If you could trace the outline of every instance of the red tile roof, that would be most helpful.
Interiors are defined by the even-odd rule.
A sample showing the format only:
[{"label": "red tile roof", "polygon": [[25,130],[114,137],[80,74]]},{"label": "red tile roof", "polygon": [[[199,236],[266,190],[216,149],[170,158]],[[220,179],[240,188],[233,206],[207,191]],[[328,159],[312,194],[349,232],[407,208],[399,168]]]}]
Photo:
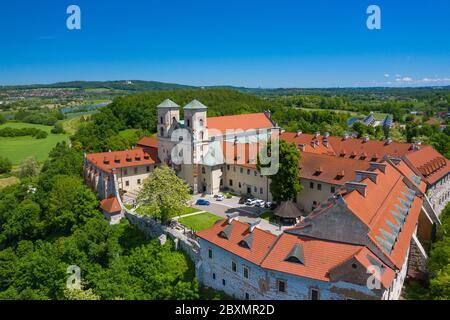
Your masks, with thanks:
[{"label": "red tile roof", "polygon": [[145,165],[153,165],[159,163],[156,149],[149,149],[136,148],[131,150],[109,152],[90,154],[86,154],[86,159],[101,170],[106,172],[110,172],[114,168],[118,169],[119,168],[131,167]]},{"label": "red tile roof", "polygon": [[450,170],[450,164],[449,160],[444,157],[431,146],[425,146],[417,151],[406,156],[406,161],[409,161],[425,179],[427,183],[432,185],[446,175],[447,175]]},{"label": "red tile roof", "polygon": [[[220,132],[225,133],[227,129],[230,130],[235,130],[240,129],[245,130],[254,129],[271,128],[275,126],[265,113],[254,113],[252,114],[246,114],[225,116],[215,117],[207,117],[207,125],[208,129],[212,132],[211,129],[219,130]],[[208,133],[210,136],[214,133]]]},{"label": "red tile roof", "polygon": [[284,132],[280,134],[280,138],[287,142],[292,143],[296,145],[298,149],[302,150],[304,152],[320,154],[337,155],[331,144],[326,142],[327,139],[324,140],[325,137],[323,136],[316,138],[315,135],[305,134],[302,133],[300,134],[289,132]]},{"label": "red tile roof", "polygon": [[[404,223],[399,223],[391,212],[399,212],[399,207],[405,207],[405,203],[409,203],[407,185],[404,180],[405,176],[398,171],[391,164],[387,163],[385,173],[378,169],[374,170],[378,175],[376,183],[367,178],[360,182],[367,185],[365,195],[360,194],[358,191],[352,191],[344,195],[344,199],[347,206],[359,219],[369,227],[369,231],[368,236],[390,259],[395,264],[397,268],[401,268],[406,256],[414,230],[416,226],[421,209],[423,200],[415,194]],[[385,233],[394,234],[392,230],[391,226],[395,226],[401,230],[395,238],[394,244],[392,252],[388,252],[379,239],[388,240]]]},{"label": "red tile roof", "polygon": [[[278,239],[268,255],[261,264],[262,267],[268,269],[314,279],[325,281],[330,281],[328,274],[330,270],[354,256],[363,247],[361,246],[341,243],[309,238],[286,233],[283,233]],[[284,261],[296,244],[300,244],[303,249],[304,257],[304,264],[295,262]]]},{"label": "red tile roof", "polygon": [[111,213],[109,214],[116,213],[122,210],[122,209],[117,198],[116,197],[113,197],[109,198],[102,200],[100,204],[100,208],[106,212]]},{"label": "red tile roof", "polygon": [[[197,233],[197,236],[226,250],[252,263],[259,265],[269,251],[271,246],[277,237],[270,232],[255,228],[252,233],[249,232],[249,224],[241,222],[237,220],[233,220],[231,224],[232,227],[230,235],[228,239],[222,238],[219,234],[220,232],[225,230],[229,225],[226,220],[218,222],[211,227]],[[252,245],[250,249],[240,246],[239,242],[251,234],[253,235]]]},{"label": "red tile roof", "polygon": [[299,165],[301,172],[300,174],[301,178],[324,182],[326,183],[338,185],[343,185],[348,181],[354,180],[356,176],[355,170],[367,170],[371,165],[366,161],[354,159],[331,156],[324,154],[318,154],[305,152],[301,152],[301,158]]},{"label": "red tile roof", "polygon": [[158,142],[157,138],[153,137],[144,137],[138,141],[137,144],[138,147],[145,147],[154,148],[158,148]]}]

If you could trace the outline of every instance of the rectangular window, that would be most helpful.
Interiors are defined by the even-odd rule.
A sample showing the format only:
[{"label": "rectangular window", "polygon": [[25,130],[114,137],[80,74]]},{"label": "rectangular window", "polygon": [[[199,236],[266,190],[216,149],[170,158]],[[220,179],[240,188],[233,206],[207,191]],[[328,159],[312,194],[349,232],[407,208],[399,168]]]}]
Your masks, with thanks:
[{"label": "rectangular window", "polygon": [[254,174],[255,177],[256,175],[257,177],[258,173],[255,169]]},{"label": "rectangular window", "polygon": [[232,267],[232,271],[235,272],[237,271],[237,265],[233,260],[231,266]]},{"label": "rectangular window", "polygon": [[250,297],[248,293],[245,293],[245,300],[250,300]]},{"label": "rectangular window", "polygon": [[240,173],[243,173],[243,168],[240,168]]},{"label": "rectangular window", "polygon": [[212,259],[213,257],[213,253],[211,248],[209,248],[208,251],[208,255],[209,259]]},{"label": "rectangular window", "polygon": [[250,169],[247,169],[247,175],[250,175]]},{"label": "rectangular window", "polygon": [[330,191],[332,192],[330,193],[335,193],[335,186],[331,186]]},{"label": "rectangular window", "polygon": [[229,181],[229,185],[232,186],[233,186],[233,180],[230,179]]},{"label": "rectangular window", "polygon": [[137,174],[138,172],[138,168],[134,168],[134,173]]},{"label": "rectangular window", "polygon": [[248,278],[247,279],[249,278],[249,268],[247,267],[243,267],[243,274],[244,278]]},{"label": "rectangular window", "polygon": [[230,170],[230,165],[227,165],[227,170]]},{"label": "rectangular window", "polygon": [[216,278],[216,274],[214,273],[212,275],[214,281]]},{"label": "rectangular window", "polygon": [[141,179],[138,179],[137,182],[138,185],[141,185]]},{"label": "rectangular window", "polygon": [[129,181],[126,181],[125,184],[128,188],[129,185]]},{"label": "rectangular window", "polygon": [[224,287],[226,284],[226,280],[224,279],[222,279],[222,283]]},{"label": "rectangular window", "polygon": [[254,187],[254,191],[256,194],[257,190],[257,187],[255,185]]},{"label": "rectangular window", "polygon": [[127,169],[124,169],[124,175],[125,175],[129,174],[127,173]]},{"label": "rectangular window", "polygon": [[260,194],[263,194],[263,188],[260,188]]},{"label": "rectangular window", "polygon": [[146,172],[150,172],[150,166],[147,166],[146,168]]},{"label": "rectangular window", "polygon": [[278,280],[277,282],[278,292],[282,292],[282,293],[286,292],[286,282],[283,280]]},{"label": "rectangular window", "polygon": [[309,184],[310,189],[314,189],[314,183],[312,182],[310,182],[310,186]]},{"label": "rectangular window", "polygon": [[310,299],[313,300],[319,300],[320,298],[319,290],[317,289],[310,289]]},{"label": "rectangular window", "polygon": [[318,185],[317,183],[317,188],[320,192],[322,188],[322,185],[319,183]]}]

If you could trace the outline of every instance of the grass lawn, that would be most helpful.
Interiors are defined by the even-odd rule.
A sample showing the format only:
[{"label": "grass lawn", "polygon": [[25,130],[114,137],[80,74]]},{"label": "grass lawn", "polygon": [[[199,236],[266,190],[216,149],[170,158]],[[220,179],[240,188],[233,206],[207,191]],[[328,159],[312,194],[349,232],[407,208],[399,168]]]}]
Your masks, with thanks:
[{"label": "grass lawn", "polygon": [[210,227],[216,222],[223,219],[225,219],[221,217],[213,214],[211,213],[206,212],[198,214],[182,218],[178,220],[181,224],[195,231],[200,231],[202,230]]},{"label": "grass lawn", "polygon": [[58,142],[69,140],[69,134],[64,134],[60,135],[52,134],[50,132],[53,127],[49,126],[24,123],[8,122],[0,126],[0,129],[5,127],[20,128],[29,128],[31,127],[43,130],[49,133],[45,139],[36,139],[30,136],[20,137],[0,137],[0,154],[9,158],[14,165],[18,165],[25,158],[33,156],[40,162],[44,161],[48,158],[48,154]]}]

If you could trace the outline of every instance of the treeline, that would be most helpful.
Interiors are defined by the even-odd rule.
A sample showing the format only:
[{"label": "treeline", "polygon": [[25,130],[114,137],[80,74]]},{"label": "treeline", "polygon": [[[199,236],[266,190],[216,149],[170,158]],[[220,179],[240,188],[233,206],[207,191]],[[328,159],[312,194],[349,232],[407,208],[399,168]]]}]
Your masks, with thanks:
[{"label": "treeline", "polygon": [[448,204],[442,212],[440,218],[442,225],[438,226],[437,232],[429,254],[428,267],[431,274],[429,282],[425,284],[412,283],[406,286],[406,298],[414,300],[450,300],[450,234],[450,204]]},{"label": "treeline", "polygon": [[16,128],[7,127],[0,129],[0,137],[13,137],[30,136],[34,137],[37,139],[45,139],[48,135],[49,134],[45,131],[40,129],[34,128]]},{"label": "treeline", "polygon": [[[111,227],[98,209],[99,202],[94,194],[84,183],[82,177],[82,165],[83,157],[81,153],[61,142],[50,154],[49,160],[45,162],[40,174],[29,179],[24,179],[19,183],[0,190],[0,299],[182,299],[199,299],[199,289],[195,277],[193,264],[185,254],[175,249],[173,243],[169,241],[162,247],[157,240],[148,241],[137,229],[125,222]],[[81,270],[82,290],[67,289],[66,284],[68,266],[78,266]]]},{"label": "treeline", "polygon": [[115,98],[112,103],[95,114],[91,116],[91,121],[81,125],[78,131],[72,139],[73,145],[77,148],[91,152],[126,149],[130,147],[129,140],[119,135],[120,131],[127,129],[139,129],[147,133],[155,133],[157,122],[157,105],[167,98],[171,99],[182,107],[194,99],[198,100],[208,106],[208,116],[215,116],[259,112],[271,109],[275,109],[276,103],[265,100],[252,95],[225,89],[198,89],[193,90],[156,91]]},{"label": "treeline", "polygon": [[47,112],[41,112],[41,113],[26,111],[18,111],[14,116],[14,120],[27,123],[35,124],[39,124],[51,126],[55,125],[57,121],[64,119],[64,115],[59,111]]}]

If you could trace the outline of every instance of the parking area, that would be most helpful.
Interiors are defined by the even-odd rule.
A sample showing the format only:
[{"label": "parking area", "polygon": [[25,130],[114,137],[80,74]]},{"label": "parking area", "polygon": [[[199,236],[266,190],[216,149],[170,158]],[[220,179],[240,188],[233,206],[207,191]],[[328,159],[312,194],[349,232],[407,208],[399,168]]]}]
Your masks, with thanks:
[{"label": "parking area", "polygon": [[[226,218],[228,214],[238,212],[240,221],[251,223],[256,221],[262,213],[269,209],[253,206],[248,206],[244,204],[239,204],[240,197],[233,196],[232,198],[228,199],[223,199],[222,201],[218,201],[211,195],[207,195],[203,196],[199,195],[194,195],[192,198],[192,202],[191,207],[201,210],[207,211],[219,216]],[[262,219],[258,227],[262,229],[267,230],[275,234],[281,233],[283,228],[280,229],[279,226],[270,223],[266,220]],[[210,205],[205,206],[203,205],[195,205],[196,201],[201,198],[210,201]]]}]

